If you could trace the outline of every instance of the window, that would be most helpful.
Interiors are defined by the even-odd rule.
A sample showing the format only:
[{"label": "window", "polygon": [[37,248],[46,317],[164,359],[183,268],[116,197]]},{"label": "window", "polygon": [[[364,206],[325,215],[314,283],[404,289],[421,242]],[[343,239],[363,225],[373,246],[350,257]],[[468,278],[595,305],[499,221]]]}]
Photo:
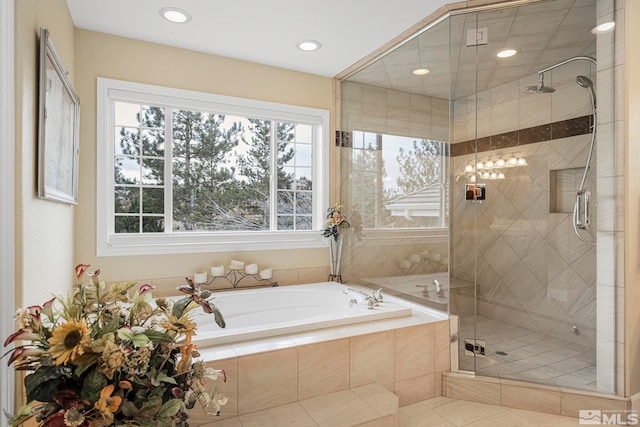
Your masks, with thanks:
[{"label": "window", "polygon": [[107,197],[98,197],[98,255],[115,255],[317,247],[324,245],[319,231],[323,224],[327,200],[327,111],[98,78],[98,193]]},{"label": "window", "polygon": [[364,230],[389,230],[427,228],[442,228],[447,226],[446,182],[446,156],[447,144],[441,141],[358,131],[353,131],[352,135],[350,160],[352,173],[348,184],[351,188],[352,200],[352,215],[356,214]]}]

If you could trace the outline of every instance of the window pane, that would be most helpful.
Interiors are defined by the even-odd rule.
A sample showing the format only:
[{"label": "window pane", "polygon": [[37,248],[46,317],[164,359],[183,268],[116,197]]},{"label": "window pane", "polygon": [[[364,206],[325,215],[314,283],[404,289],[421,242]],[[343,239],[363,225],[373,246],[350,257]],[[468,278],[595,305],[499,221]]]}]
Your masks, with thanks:
[{"label": "window pane", "polygon": [[148,130],[146,129],[142,131],[142,144],[143,150],[142,154],[145,156],[162,157],[164,156],[164,130]]},{"label": "window pane", "polygon": [[296,127],[296,142],[305,143],[312,143],[313,128],[309,125],[304,125],[298,124]]},{"label": "window pane", "polygon": [[296,219],[296,230],[311,230],[312,228],[312,220],[311,216],[297,216]]},{"label": "window pane", "polygon": [[296,168],[296,189],[301,190],[312,190],[312,177],[311,172],[312,174],[311,168]]},{"label": "window pane", "polygon": [[115,216],[115,233],[139,233],[139,216]]},{"label": "window pane", "polygon": [[115,156],[115,180],[116,184],[139,184],[141,181],[140,172],[140,168],[138,160],[134,158],[121,156]]},{"label": "window pane", "polygon": [[154,213],[159,214],[164,213],[164,188],[143,188],[143,213]]},{"label": "window pane", "polygon": [[115,125],[120,126],[132,126],[136,127],[139,126],[139,122],[138,118],[140,110],[140,106],[138,104],[134,104],[122,102],[114,102],[115,121]]},{"label": "window pane", "polygon": [[143,232],[151,233],[156,232],[164,232],[164,221],[162,217],[143,216],[142,221],[143,219]]},{"label": "window pane", "polygon": [[133,187],[125,187],[115,186],[115,213],[139,213],[140,209],[140,189]]},{"label": "window pane", "polygon": [[293,230],[294,228],[294,217],[292,216],[285,216],[279,215],[277,219],[278,229],[279,230]]},{"label": "window pane", "polygon": [[148,106],[143,105],[141,108],[142,112],[142,116],[141,125],[145,127],[151,128],[164,129],[165,125],[165,115],[164,108]]},{"label": "window pane", "polygon": [[138,128],[116,127],[114,150],[115,154],[140,155],[140,137]]},{"label": "window pane", "polygon": [[296,198],[296,214],[312,214],[312,196],[311,192],[298,192]]},{"label": "window pane", "polygon": [[283,167],[279,169],[277,188],[280,189],[294,189],[295,183],[295,167]]},{"label": "window pane", "polygon": [[142,166],[142,184],[147,185],[164,185],[164,159],[143,159]]},{"label": "window pane", "polygon": [[294,214],[294,192],[290,191],[278,191],[278,214]]},{"label": "window pane", "polygon": [[307,144],[296,144],[296,148],[295,161],[296,166],[303,166],[310,167],[312,164],[312,146]]}]

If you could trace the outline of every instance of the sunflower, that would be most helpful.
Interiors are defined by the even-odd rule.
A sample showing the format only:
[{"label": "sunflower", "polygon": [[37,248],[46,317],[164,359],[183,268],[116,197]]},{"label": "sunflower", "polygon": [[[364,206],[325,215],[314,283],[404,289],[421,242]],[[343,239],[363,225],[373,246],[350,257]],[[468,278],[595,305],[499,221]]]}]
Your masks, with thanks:
[{"label": "sunflower", "polygon": [[55,359],[56,365],[67,364],[67,362],[75,360],[76,356],[84,353],[83,347],[88,341],[88,328],[86,323],[82,320],[78,321],[71,320],[66,323],[64,323],[54,329],[52,333],[53,336],[48,340],[52,346],[49,352]]},{"label": "sunflower", "polygon": [[163,320],[161,323],[162,327],[176,332],[179,334],[185,334],[189,336],[192,336],[196,334],[196,330],[197,324],[189,319],[188,316],[184,315],[178,318],[172,314],[170,314],[167,320]]}]

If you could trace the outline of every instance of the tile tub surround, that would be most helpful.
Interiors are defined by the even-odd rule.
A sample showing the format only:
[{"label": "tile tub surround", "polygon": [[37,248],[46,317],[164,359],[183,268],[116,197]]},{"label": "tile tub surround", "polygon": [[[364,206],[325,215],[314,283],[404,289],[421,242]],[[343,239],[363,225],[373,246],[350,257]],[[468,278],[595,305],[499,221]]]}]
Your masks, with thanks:
[{"label": "tile tub surround", "polygon": [[[376,383],[380,384],[398,396],[400,407],[442,394],[435,379],[451,369],[449,319],[426,323],[419,314],[407,318],[373,322],[366,326],[350,326],[320,331],[312,334],[294,334],[270,339],[199,349],[203,358],[213,367],[227,370],[227,383],[216,383],[219,390],[231,398],[224,409],[221,418],[231,418],[336,392],[340,392]],[[211,422],[210,418],[203,417],[196,411],[192,411],[194,424]]]}]

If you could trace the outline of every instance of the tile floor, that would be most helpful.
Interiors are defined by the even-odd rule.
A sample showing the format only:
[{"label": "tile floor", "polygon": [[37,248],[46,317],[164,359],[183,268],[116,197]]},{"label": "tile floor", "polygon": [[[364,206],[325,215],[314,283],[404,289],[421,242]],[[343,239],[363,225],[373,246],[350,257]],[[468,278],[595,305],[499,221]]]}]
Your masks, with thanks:
[{"label": "tile floor", "polygon": [[440,397],[431,399],[400,408],[399,427],[458,427],[462,426],[469,427],[514,427],[518,426],[525,427],[574,427],[578,425],[578,420],[574,418],[485,404]]},{"label": "tile floor", "polygon": [[[476,372],[481,375],[546,384],[577,389],[596,391],[596,354],[594,349],[501,321],[482,316],[477,316],[476,331],[478,339],[486,339],[486,358],[478,357],[476,361],[477,367]],[[464,356],[464,338],[473,338],[473,317],[460,317],[460,369],[473,371],[473,356]],[[507,354],[496,354],[501,351]]]}]

